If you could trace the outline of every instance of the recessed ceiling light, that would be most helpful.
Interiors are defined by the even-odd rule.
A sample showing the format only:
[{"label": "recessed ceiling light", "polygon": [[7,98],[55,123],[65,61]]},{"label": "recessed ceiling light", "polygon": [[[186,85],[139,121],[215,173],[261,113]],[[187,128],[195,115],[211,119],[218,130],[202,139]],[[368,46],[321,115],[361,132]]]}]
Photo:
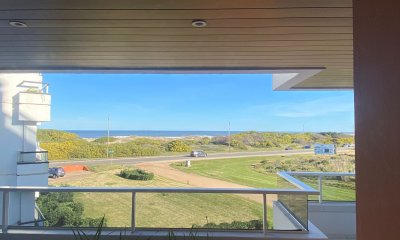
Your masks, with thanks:
[{"label": "recessed ceiling light", "polygon": [[9,21],[9,25],[11,25],[11,26],[20,28],[23,27],[27,27],[29,26],[25,23],[21,21],[11,20]]},{"label": "recessed ceiling light", "polygon": [[192,26],[202,28],[200,27],[204,27],[207,26],[207,22],[205,20],[201,20],[199,19],[197,20],[193,20],[192,22]]}]

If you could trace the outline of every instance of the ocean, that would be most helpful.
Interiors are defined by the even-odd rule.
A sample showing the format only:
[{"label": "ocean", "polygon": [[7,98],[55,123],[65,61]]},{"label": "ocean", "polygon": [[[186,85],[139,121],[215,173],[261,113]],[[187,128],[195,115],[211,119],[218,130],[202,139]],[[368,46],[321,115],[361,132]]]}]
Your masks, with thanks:
[{"label": "ocean", "polygon": [[[229,131],[172,131],[154,130],[156,131],[148,130],[110,130],[110,136],[136,136],[159,137],[174,137],[197,136],[227,136]],[[63,130],[65,131],[77,134],[79,136],[82,138],[98,138],[107,136],[107,130]],[[239,133],[242,131],[231,131],[231,134]]]},{"label": "ocean", "polygon": [[[158,137],[176,137],[197,136],[227,136],[229,131],[177,131],[155,130],[110,130],[110,136],[119,137],[137,136]],[[79,136],[82,138],[98,138],[107,136],[107,130],[63,130],[65,131],[77,134]],[[231,134],[234,134],[243,132],[245,131],[231,131]],[[344,134],[353,135],[355,133],[344,132]],[[298,133],[300,132],[288,131],[285,133]]]}]

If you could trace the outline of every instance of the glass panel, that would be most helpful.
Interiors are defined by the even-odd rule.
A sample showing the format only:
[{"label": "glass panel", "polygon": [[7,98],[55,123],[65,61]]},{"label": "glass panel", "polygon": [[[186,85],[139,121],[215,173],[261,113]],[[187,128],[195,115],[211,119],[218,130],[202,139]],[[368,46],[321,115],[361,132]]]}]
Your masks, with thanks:
[{"label": "glass panel", "polygon": [[[298,230],[304,228],[308,229],[308,195],[290,194],[278,194],[273,206],[274,216],[274,230]],[[283,189],[296,189],[298,188],[283,178],[278,178],[277,183],[278,188]],[[301,225],[297,224],[300,223]]]},{"label": "glass panel", "polygon": [[263,217],[262,195],[257,195],[245,194],[241,195],[237,194],[220,194],[186,193],[138,193],[137,196],[136,208],[137,212],[136,217],[136,226],[150,228],[197,228],[220,229],[241,229],[245,230],[256,229],[262,229]]},{"label": "glass panel", "polygon": [[[355,177],[343,177],[337,176],[339,177],[322,177],[322,189],[323,201],[355,201]],[[319,186],[318,177],[314,177],[306,176],[308,177],[300,176],[295,176],[300,180],[312,187],[318,190]],[[308,200],[318,201],[318,195],[310,195]]]},{"label": "glass panel", "polygon": [[[274,219],[275,229],[284,230],[293,230],[302,229],[302,225],[305,229],[308,229],[308,202],[307,195],[301,194],[278,194],[278,199],[274,206]],[[277,218],[285,219],[285,221],[280,224],[275,224],[279,219]],[[302,224],[301,225],[300,227],[298,223]]]},{"label": "glass panel", "polygon": [[109,227],[130,227],[131,223],[131,199],[132,193],[42,193],[36,201],[37,205],[45,219],[44,226],[49,227],[97,227],[104,217],[104,226]]},{"label": "glass panel", "polygon": [[20,163],[24,163],[41,162],[47,162],[48,160],[48,152],[46,151],[39,151],[37,152],[20,152],[20,155],[18,161]]},{"label": "glass panel", "polygon": [[355,177],[349,177],[345,176],[347,177],[324,177],[322,180],[322,187],[323,201],[355,201]]},{"label": "glass panel", "polygon": [[[305,183],[316,190],[318,190],[319,185],[318,184],[318,177],[310,176],[295,176],[296,178]],[[313,201],[318,201],[319,197],[319,195],[309,195],[308,198],[308,200]]]},{"label": "glass panel", "polygon": [[299,189],[291,183],[287,181],[287,180],[281,177],[278,177],[277,180],[277,188],[282,189]]}]

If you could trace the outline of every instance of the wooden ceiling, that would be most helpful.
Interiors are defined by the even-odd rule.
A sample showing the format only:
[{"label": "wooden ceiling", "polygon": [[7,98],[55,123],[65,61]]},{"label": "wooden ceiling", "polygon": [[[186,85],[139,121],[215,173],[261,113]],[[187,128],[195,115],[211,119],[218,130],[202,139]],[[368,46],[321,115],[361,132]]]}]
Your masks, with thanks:
[{"label": "wooden ceiling", "polygon": [[[327,69],[293,88],[353,88],[352,0],[172,0],[0,0],[0,70],[94,70],[98,69],[121,70],[150,69],[226,69],[317,68],[323,67]],[[205,19],[208,25],[203,28],[192,27],[191,22],[195,19]],[[9,20],[19,20],[28,24],[27,28],[16,28],[9,25]]]}]

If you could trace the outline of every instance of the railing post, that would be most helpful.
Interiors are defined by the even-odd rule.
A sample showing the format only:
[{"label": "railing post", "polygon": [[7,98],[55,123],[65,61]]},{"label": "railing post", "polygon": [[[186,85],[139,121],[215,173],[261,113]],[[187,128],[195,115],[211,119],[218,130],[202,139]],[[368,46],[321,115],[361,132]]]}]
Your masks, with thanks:
[{"label": "railing post", "polygon": [[131,212],[131,232],[134,232],[136,227],[135,216],[136,210],[135,212],[136,204],[136,192],[132,192],[132,202],[131,209],[132,207]]},{"label": "railing post", "polygon": [[263,193],[263,231],[264,235],[266,235],[268,230],[267,213],[267,202],[266,193]]},{"label": "railing post", "polygon": [[3,206],[2,211],[3,209],[2,216],[2,234],[7,233],[8,228],[9,212],[9,191],[3,191]]},{"label": "railing post", "polygon": [[323,202],[322,189],[322,178],[321,174],[318,178],[318,189],[320,193],[319,194],[319,203],[321,204]]}]

